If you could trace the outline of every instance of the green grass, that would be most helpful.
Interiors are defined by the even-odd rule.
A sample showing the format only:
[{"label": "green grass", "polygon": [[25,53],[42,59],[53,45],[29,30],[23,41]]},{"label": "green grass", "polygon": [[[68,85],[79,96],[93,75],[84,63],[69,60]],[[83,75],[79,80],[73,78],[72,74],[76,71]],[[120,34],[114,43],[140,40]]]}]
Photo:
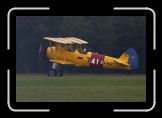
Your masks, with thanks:
[{"label": "green grass", "polygon": [[46,75],[17,75],[16,78],[16,101],[19,102],[146,102],[146,76],[144,75],[103,75],[105,76],[99,75],[74,75],[68,76],[66,75],[62,77],[49,77]]}]

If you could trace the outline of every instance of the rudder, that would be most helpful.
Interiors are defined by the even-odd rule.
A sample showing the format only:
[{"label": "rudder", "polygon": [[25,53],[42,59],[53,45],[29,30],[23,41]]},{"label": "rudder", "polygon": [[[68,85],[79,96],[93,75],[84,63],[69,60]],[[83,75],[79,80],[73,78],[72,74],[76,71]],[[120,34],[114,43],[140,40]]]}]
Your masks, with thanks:
[{"label": "rudder", "polygon": [[137,69],[139,65],[139,61],[137,53],[135,50],[136,49],[130,48],[124,53],[129,55],[128,64],[132,65],[130,66],[131,70]]}]

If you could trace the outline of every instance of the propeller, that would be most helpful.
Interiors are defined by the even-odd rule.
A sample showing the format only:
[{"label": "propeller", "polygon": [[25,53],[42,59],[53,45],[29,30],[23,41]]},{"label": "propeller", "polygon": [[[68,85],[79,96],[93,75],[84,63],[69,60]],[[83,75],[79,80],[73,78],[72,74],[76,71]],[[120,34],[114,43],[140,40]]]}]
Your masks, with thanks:
[{"label": "propeller", "polygon": [[41,59],[45,59],[46,55],[46,51],[47,47],[46,49],[46,44],[43,43],[46,43],[42,41],[44,40],[41,40],[39,50],[39,55]]},{"label": "propeller", "polygon": [[40,44],[39,51],[39,56],[41,56],[42,50],[42,39]]}]

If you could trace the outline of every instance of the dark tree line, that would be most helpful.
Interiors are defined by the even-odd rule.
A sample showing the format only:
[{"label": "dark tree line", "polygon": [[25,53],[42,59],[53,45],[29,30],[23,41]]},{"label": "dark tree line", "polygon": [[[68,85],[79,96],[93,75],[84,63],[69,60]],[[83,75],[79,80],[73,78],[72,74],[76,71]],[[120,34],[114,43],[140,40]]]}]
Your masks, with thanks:
[{"label": "dark tree line", "polygon": [[[144,16],[17,16],[16,19],[16,73],[44,73],[51,69],[52,64],[47,59],[41,60],[38,53],[40,43],[44,36],[53,37],[75,37],[80,38],[89,42],[88,47],[91,51],[115,57],[118,57],[126,50],[131,47],[137,51],[139,58],[140,63],[139,68],[134,73],[146,73],[146,17]],[[70,66],[65,66],[65,73],[104,73],[121,72],[119,71],[115,71],[103,69],[93,68],[86,68],[81,67],[81,68]]]}]

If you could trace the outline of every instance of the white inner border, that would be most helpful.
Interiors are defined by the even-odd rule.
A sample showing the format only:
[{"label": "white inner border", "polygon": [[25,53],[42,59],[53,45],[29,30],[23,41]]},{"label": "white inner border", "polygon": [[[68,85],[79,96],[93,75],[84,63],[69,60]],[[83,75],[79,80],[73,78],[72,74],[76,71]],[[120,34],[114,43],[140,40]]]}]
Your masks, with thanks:
[{"label": "white inner border", "polygon": [[[153,16],[153,50],[156,50],[156,14],[154,10],[148,7],[115,7],[112,9],[117,10],[148,10],[152,12]],[[117,112],[147,112],[151,111],[155,108],[156,102],[156,71],[154,68],[153,73],[153,103],[151,107],[152,108],[146,109],[115,109],[112,111]]]},{"label": "white inner border", "polygon": [[147,7],[115,7],[112,9],[117,10],[148,10],[152,12],[153,16],[153,49],[156,50],[156,15],[155,11],[151,8]]},{"label": "white inner border", "polygon": [[[10,50],[10,15],[12,11],[17,10],[50,10],[50,8],[48,7],[13,7],[15,8],[11,8],[8,12],[7,17],[7,50]],[[50,109],[13,109],[10,104],[10,71],[8,68],[7,73],[7,104],[9,109],[14,112],[50,112]]]},{"label": "white inner border", "polygon": [[[48,10],[51,8],[47,7],[13,7],[15,8],[11,8],[8,12],[7,17],[7,50],[10,50],[10,15],[12,11],[17,10]],[[14,112],[48,112],[51,110],[47,109],[13,109],[10,104],[10,71],[8,68],[7,73],[7,104],[10,110]],[[151,108],[147,109],[115,109],[112,111],[117,112],[148,112],[154,109],[156,104],[156,71],[154,68],[153,73],[153,104]],[[156,15],[154,10],[150,8],[146,7],[114,7],[114,10],[148,10],[152,12],[153,14],[153,49],[156,50]]]},{"label": "white inner border", "polygon": [[12,11],[19,10],[50,10],[50,8],[48,7],[14,7],[10,9],[7,14],[7,50],[10,50],[10,15]]}]

